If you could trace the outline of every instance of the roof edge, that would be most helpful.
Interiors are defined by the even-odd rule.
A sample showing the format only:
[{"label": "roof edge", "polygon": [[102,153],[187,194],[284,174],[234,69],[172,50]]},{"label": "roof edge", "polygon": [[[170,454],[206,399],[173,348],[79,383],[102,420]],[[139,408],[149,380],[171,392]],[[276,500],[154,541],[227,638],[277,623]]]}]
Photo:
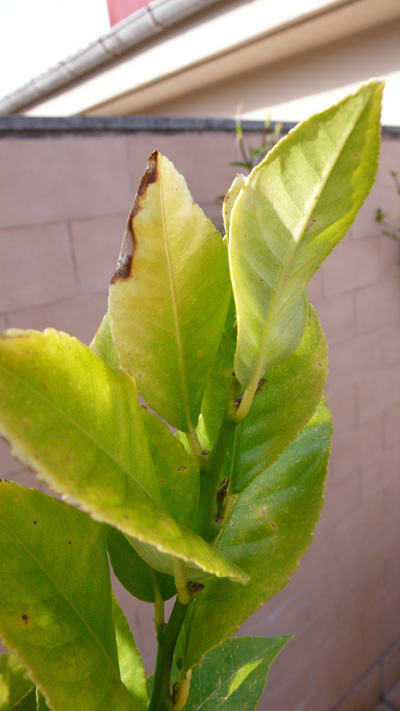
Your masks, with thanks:
[{"label": "roof edge", "polygon": [[85,75],[90,71],[97,68],[156,35],[168,29],[182,20],[199,12],[209,6],[215,4],[219,0],[153,0],[148,4],[112,27],[109,32],[79,51],[0,99],[0,114],[11,114],[35,102]]}]

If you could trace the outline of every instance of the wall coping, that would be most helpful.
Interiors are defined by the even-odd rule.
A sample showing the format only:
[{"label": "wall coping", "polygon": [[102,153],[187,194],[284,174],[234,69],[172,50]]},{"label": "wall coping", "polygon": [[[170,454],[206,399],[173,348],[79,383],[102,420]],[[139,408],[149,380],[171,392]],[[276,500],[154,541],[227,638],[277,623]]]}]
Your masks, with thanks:
[{"label": "wall coping", "polygon": [[[15,115],[0,116],[0,138],[39,137],[70,135],[130,134],[146,132],[168,134],[174,134],[186,132],[216,132],[235,133],[235,119],[149,116],[82,116],[60,117],[34,117]],[[241,124],[245,133],[262,132],[264,128],[264,121],[243,120]],[[400,138],[400,127],[392,126],[382,126],[382,135],[386,137]],[[295,126],[296,122],[282,122],[281,133],[286,133]]]}]

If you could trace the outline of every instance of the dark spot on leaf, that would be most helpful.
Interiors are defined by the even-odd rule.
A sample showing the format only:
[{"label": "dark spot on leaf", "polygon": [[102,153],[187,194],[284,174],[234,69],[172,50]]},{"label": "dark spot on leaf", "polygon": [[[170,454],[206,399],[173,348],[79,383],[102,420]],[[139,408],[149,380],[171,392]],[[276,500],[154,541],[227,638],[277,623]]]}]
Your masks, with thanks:
[{"label": "dark spot on leaf", "polygon": [[178,471],[185,470],[188,468],[184,466],[180,466],[178,469]]},{"label": "dark spot on leaf", "polygon": [[37,523],[36,519],[35,521],[34,519],[33,524],[36,525]]},{"label": "dark spot on leaf", "polygon": [[71,541],[68,541],[68,544],[71,545]]},{"label": "dark spot on leaf", "polygon": [[23,621],[24,619],[25,624],[28,624],[28,618],[26,614],[23,614],[22,617]]},{"label": "dark spot on leaf", "polygon": [[127,520],[129,520],[129,516],[127,515],[126,515],[123,517]]},{"label": "dark spot on leaf", "polygon": [[318,362],[317,365],[320,367],[322,367],[321,363]]},{"label": "dark spot on leaf", "polygon": [[315,222],[314,218],[313,220],[311,220],[308,224],[306,228],[306,232]]},{"label": "dark spot on leaf", "polygon": [[270,524],[273,529],[276,530],[277,530],[277,528],[275,524],[270,520]]},{"label": "dark spot on leaf", "polygon": [[208,456],[209,452],[208,450],[204,449],[202,451],[202,455],[204,456]]}]

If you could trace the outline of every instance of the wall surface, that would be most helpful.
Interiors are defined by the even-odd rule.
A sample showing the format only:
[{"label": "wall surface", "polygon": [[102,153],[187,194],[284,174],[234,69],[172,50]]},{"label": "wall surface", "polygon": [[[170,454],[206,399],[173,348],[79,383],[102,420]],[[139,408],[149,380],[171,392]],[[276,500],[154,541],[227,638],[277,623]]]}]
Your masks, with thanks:
[{"label": "wall surface", "polygon": [[[292,633],[296,635],[273,667],[260,711],[369,711],[377,703],[382,683],[387,690],[400,673],[400,589],[398,555],[399,540],[400,426],[400,246],[382,235],[374,219],[376,207],[381,207],[399,223],[399,203],[389,171],[400,168],[400,140],[387,136],[382,143],[382,157],[377,182],[349,233],[312,281],[309,295],[321,318],[330,348],[329,400],[335,424],[333,449],[324,510],[312,544],[290,584],[242,627],[242,632],[268,636]],[[220,220],[216,197],[226,192],[236,170],[228,164],[237,157],[232,133],[191,133],[177,135],[141,133],[127,135],[3,138],[0,148],[0,327],[36,328],[55,327],[90,342],[107,307],[107,286],[114,269],[127,215],[148,156],[156,147],[169,156],[186,177],[193,196],[213,219]],[[126,609],[148,669],[155,649],[151,610],[144,604],[126,604]],[[0,441],[0,475],[33,486],[35,478],[9,456],[7,446]]]}]

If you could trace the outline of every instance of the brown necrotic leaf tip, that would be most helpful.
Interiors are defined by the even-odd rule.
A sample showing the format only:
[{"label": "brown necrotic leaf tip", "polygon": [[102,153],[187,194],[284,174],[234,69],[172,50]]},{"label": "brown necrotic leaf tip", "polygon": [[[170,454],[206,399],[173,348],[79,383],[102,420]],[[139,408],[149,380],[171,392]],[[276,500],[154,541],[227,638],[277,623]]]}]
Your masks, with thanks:
[{"label": "brown necrotic leaf tip", "polygon": [[146,171],[142,178],[132,207],[127,222],[127,224],[115,272],[111,280],[111,285],[121,280],[125,280],[130,278],[133,258],[137,247],[137,240],[134,232],[133,221],[135,217],[141,209],[141,200],[145,197],[149,185],[157,181],[158,173],[158,161],[159,151],[154,151],[149,157]]}]

